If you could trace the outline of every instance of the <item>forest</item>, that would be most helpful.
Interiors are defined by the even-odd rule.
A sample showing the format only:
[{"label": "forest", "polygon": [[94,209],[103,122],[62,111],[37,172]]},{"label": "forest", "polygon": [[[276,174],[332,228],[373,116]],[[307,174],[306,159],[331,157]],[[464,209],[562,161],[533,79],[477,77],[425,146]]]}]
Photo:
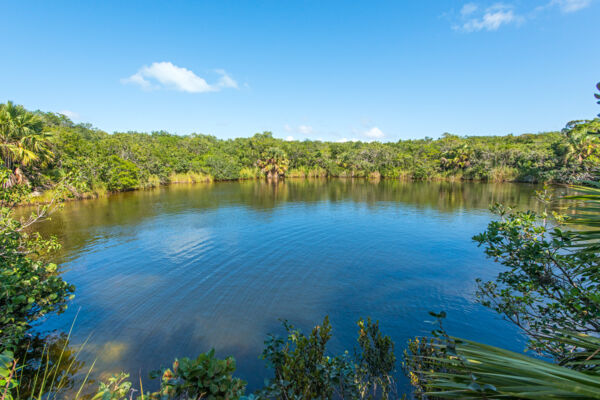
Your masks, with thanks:
[{"label": "forest", "polygon": [[427,138],[394,142],[355,142],[287,141],[275,138],[270,132],[258,133],[250,137],[225,140],[202,134],[177,135],[166,132],[117,132],[110,134],[87,124],[76,124],[62,114],[29,110],[9,102],[0,106],[0,145],[5,167],[11,174],[10,182],[29,182],[38,196],[68,177],[70,198],[94,197],[104,193],[148,188],[169,183],[288,177],[294,178],[323,177],[424,180],[462,180],[572,183],[590,180],[593,176],[593,168],[600,160],[600,141],[592,133],[600,129],[600,119],[571,121],[561,131],[500,136],[461,136],[445,133],[438,139]]}]

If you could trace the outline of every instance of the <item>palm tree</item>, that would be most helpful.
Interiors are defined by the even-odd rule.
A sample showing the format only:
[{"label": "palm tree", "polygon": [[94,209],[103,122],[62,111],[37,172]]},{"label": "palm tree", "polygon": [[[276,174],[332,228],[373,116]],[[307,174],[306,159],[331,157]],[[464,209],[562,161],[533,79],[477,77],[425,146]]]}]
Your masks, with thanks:
[{"label": "palm tree", "polygon": [[48,161],[52,158],[53,154],[50,149],[50,134],[43,131],[43,121],[36,115],[28,111],[23,107],[15,104],[9,101],[5,104],[0,104],[0,152],[5,167],[11,171],[12,176],[5,185],[10,186],[22,182],[26,180],[25,176],[20,168],[30,166],[35,163],[44,163]]},{"label": "palm tree", "polygon": [[464,145],[447,150],[443,152],[440,161],[442,167],[447,170],[456,169],[464,169],[470,166],[470,159],[472,152],[470,148],[466,143]]},{"label": "palm tree", "polygon": [[584,160],[591,156],[599,145],[597,136],[595,136],[596,130],[600,124],[597,120],[591,121],[584,121],[579,120],[569,122],[563,130],[562,132],[564,135],[565,139],[563,160],[565,165],[574,160],[579,164],[582,164]]},{"label": "palm tree", "polygon": [[263,153],[261,159],[257,160],[257,165],[268,179],[277,179],[280,177],[284,176],[288,168],[289,163],[287,156],[283,150],[277,147],[270,147]]}]

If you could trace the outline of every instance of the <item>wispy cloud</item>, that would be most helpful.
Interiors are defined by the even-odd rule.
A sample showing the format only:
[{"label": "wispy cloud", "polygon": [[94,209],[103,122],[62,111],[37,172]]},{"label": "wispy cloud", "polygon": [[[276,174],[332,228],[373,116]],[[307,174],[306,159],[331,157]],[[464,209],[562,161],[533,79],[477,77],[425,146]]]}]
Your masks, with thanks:
[{"label": "wispy cloud", "polygon": [[357,142],[360,140],[356,138],[347,139],[349,138],[340,138],[342,139],[338,139],[337,142],[341,143],[350,142],[348,141],[353,142]]},{"label": "wispy cloud", "polygon": [[488,31],[496,31],[503,25],[518,22],[524,18],[515,14],[512,6],[500,3],[493,5],[482,10],[473,3],[467,3],[462,8],[460,13],[462,19],[461,23],[454,26],[454,29],[461,30],[467,32],[473,32],[485,30]]},{"label": "wispy cloud", "polygon": [[385,134],[377,127],[373,127],[368,130],[364,132],[364,136],[365,136],[372,139],[381,139],[385,137]]},{"label": "wispy cloud", "polygon": [[474,3],[467,3],[463,5],[460,12],[462,16],[467,16],[472,14],[478,10],[478,6]]},{"label": "wispy cloud", "polygon": [[294,141],[294,137],[290,135],[291,136],[288,136],[284,139],[287,141]]},{"label": "wispy cloud", "polygon": [[177,66],[170,62],[155,62],[148,66],[143,66],[134,74],[127,78],[122,79],[121,82],[125,84],[135,84],[146,90],[165,89],[194,93],[216,92],[226,88],[238,88],[237,82],[227,74],[227,72],[221,69],[215,70],[219,77],[215,83],[210,84],[204,78],[200,77],[189,69]]},{"label": "wispy cloud", "polygon": [[587,7],[591,4],[591,0],[551,0],[548,6],[555,6],[559,7],[562,12],[567,13],[578,11]]},{"label": "wispy cloud", "polygon": [[547,0],[543,5],[533,8],[520,10],[520,12],[515,11],[515,5],[510,3],[496,3],[488,7],[480,5],[474,2],[465,3],[458,13],[448,13],[444,15],[454,18],[452,29],[465,32],[495,31],[503,26],[513,24],[519,24],[537,17],[538,13],[545,10],[558,9],[563,13],[570,13],[578,11],[590,6],[593,0]]}]

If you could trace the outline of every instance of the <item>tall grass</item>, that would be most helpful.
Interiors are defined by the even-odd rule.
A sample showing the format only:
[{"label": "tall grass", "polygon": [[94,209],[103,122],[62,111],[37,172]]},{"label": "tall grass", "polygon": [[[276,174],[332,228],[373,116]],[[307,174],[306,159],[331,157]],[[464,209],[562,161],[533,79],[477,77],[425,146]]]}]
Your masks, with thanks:
[{"label": "tall grass", "polygon": [[295,168],[291,169],[286,172],[286,177],[293,178],[323,178],[328,176],[328,172],[324,168],[318,167],[305,167]]},{"label": "tall grass", "polygon": [[[81,344],[73,356],[69,347],[69,343],[77,315],[70,328],[67,336],[59,352],[58,359],[54,360],[51,356],[51,344],[45,343],[39,360],[28,360],[27,356],[29,352],[31,343],[26,348],[22,360],[13,359],[12,363],[13,367],[12,372],[6,376],[0,375],[0,380],[4,382],[4,389],[0,394],[0,400],[28,400],[32,399],[39,400],[53,400],[63,397],[70,388],[74,392],[76,388],[71,388],[69,376],[77,372],[80,363],[79,357],[89,338]],[[70,393],[68,397],[74,399],[82,398],[82,393],[88,382],[91,373],[95,365],[95,360],[89,368],[74,394]],[[33,376],[26,377],[25,372],[28,368],[34,370]]]},{"label": "tall grass", "polygon": [[244,180],[255,179],[261,176],[261,172],[259,168],[257,167],[245,167],[240,170],[239,174],[239,178],[240,180]]},{"label": "tall grass", "polygon": [[160,177],[156,175],[150,175],[147,180],[141,186],[141,188],[146,189],[156,188],[157,187],[164,183]]},{"label": "tall grass", "polygon": [[517,169],[512,167],[504,166],[499,166],[501,167],[496,167],[491,170],[489,176],[488,180],[495,183],[515,181],[519,177],[519,173]]},{"label": "tall grass", "polygon": [[193,172],[191,171],[186,173],[172,173],[169,177],[169,183],[173,184],[176,183],[191,183],[212,182],[213,179],[210,175],[199,172]]}]

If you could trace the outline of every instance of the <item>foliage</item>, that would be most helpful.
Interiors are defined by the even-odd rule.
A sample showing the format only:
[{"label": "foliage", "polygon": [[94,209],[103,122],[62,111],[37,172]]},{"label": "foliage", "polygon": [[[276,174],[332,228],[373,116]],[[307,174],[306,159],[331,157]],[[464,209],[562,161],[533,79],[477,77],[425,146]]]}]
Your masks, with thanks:
[{"label": "foliage", "polygon": [[[33,322],[52,312],[62,312],[66,307],[67,301],[72,298],[74,287],[63,281],[57,265],[46,260],[44,256],[60,247],[54,238],[44,239],[38,233],[29,233],[29,226],[46,217],[51,205],[40,207],[27,219],[17,219],[14,215],[14,208],[26,195],[27,189],[23,184],[0,191],[0,343],[3,348],[13,349],[21,341]],[[0,185],[9,179],[10,172],[5,169],[0,171]]]},{"label": "foliage", "polygon": [[0,355],[0,398],[3,400],[13,400],[12,391],[14,389],[18,386],[18,382],[16,376],[16,360],[15,360],[12,352],[8,351],[3,351]]},{"label": "foliage", "polygon": [[284,175],[288,168],[289,161],[284,151],[277,147],[270,147],[262,153],[261,158],[257,161],[257,165],[266,177],[276,179]]},{"label": "foliage", "polygon": [[366,322],[361,318],[357,324],[359,328],[358,342],[360,350],[355,352],[356,368],[356,377],[360,398],[388,398],[395,397],[395,384],[393,379],[393,375],[395,368],[396,358],[394,352],[394,344],[389,336],[384,336],[380,331],[378,321],[372,322],[369,317]]},{"label": "foliage", "polygon": [[402,368],[404,373],[408,377],[413,390],[412,394],[415,399],[437,399],[438,397],[426,394],[429,390],[427,386],[431,376],[426,373],[435,371],[441,375],[447,373],[447,369],[442,367],[438,359],[444,356],[436,347],[436,338],[428,337],[416,337],[413,339],[409,339],[403,354]]},{"label": "foliage", "polygon": [[3,394],[0,389],[0,399],[56,399],[68,393],[70,398],[79,398],[93,368],[94,364],[90,366],[85,377],[78,388],[74,387],[74,376],[84,364],[77,359],[85,343],[78,348],[69,348],[70,331],[66,337],[62,334],[57,337],[52,336],[45,338],[36,337],[28,343],[26,349],[18,349],[16,353],[5,351],[0,356],[0,381],[1,387],[6,389]]},{"label": "foliage", "polygon": [[274,371],[274,379],[270,380],[260,393],[261,397],[277,399],[331,399],[336,391],[342,397],[353,383],[352,378],[354,370],[351,364],[345,356],[331,357],[326,354],[326,346],[331,337],[331,326],[326,316],[323,323],[314,327],[308,337],[284,320],[284,326],[287,332],[287,340],[271,335],[266,342],[262,357]]},{"label": "foliage", "polygon": [[258,392],[259,397],[278,399],[325,399],[338,398],[361,399],[390,399],[398,397],[393,376],[395,365],[394,345],[390,338],[380,332],[378,322],[359,320],[358,325],[359,329],[358,346],[352,359],[347,352],[336,356],[328,355],[327,344],[331,337],[331,326],[326,316],[323,323],[315,327],[308,336],[285,321],[284,326],[287,332],[287,340],[271,335],[266,342],[262,357],[273,370],[274,376],[263,389]]},{"label": "foliage", "polygon": [[600,145],[598,138],[594,135],[600,128],[600,121],[579,121],[570,121],[562,131],[565,139],[562,143],[558,144],[557,151],[563,158],[563,164],[575,163],[580,164],[587,164],[587,168],[592,167],[600,161],[598,149]]},{"label": "foliage", "polygon": [[[8,179],[3,182],[3,186],[6,187],[28,180],[21,168],[32,167],[35,163],[43,164],[49,161],[53,155],[50,149],[49,142],[50,135],[43,131],[43,121],[36,115],[26,110],[21,106],[15,105],[11,101],[4,104],[0,104],[0,152],[5,168],[9,170],[11,174]],[[31,169],[27,172],[31,173]]]},{"label": "foliage", "polygon": [[[411,372],[421,382],[425,382],[418,397],[430,399],[442,398],[447,399],[546,399],[550,398],[563,399],[600,399],[600,375],[598,371],[600,364],[600,358],[596,357],[584,361],[589,368],[585,370],[579,370],[541,360],[499,348],[463,339],[446,336],[433,339],[426,354],[419,354],[410,359],[415,367]],[[598,353],[600,342],[598,338],[580,335],[574,335],[565,337],[565,345],[571,346],[574,341],[579,346],[592,344],[590,351]],[[566,359],[564,364],[580,362],[581,361]],[[553,341],[561,341],[562,337],[555,337]],[[422,368],[427,365],[435,368]]]},{"label": "foliage", "polygon": [[159,391],[149,395],[149,398],[188,399],[204,398],[209,399],[237,399],[244,393],[246,382],[232,376],[236,368],[235,360],[231,356],[221,361],[214,356],[214,349],[209,352],[200,354],[196,359],[183,358],[174,362],[171,369],[166,369],[161,372],[161,383]]},{"label": "foliage", "polygon": [[[483,304],[496,310],[525,331],[530,338],[529,347],[554,359],[553,363],[475,342],[448,336],[441,326],[441,320],[446,314],[432,314],[440,320],[440,330],[434,331],[434,337],[411,340],[405,355],[404,368],[414,387],[416,397],[432,399],[442,398],[531,399],[585,399],[600,398],[600,278],[598,237],[600,192],[595,188],[577,187],[579,193],[566,198],[583,202],[569,218],[554,215],[557,224],[550,224],[548,214],[537,215],[532,212],[515,212],[499,205],[492,207],[501,217],[500,221],[492,221],[485,232],[473,238],[480,244],[485,246],[487,255],[494,258],[506,267],[493,281],[483,282],[479,280],[478,298]],[[568,125],[565,134],[567,142],[563,144],[565,165],[573,160],[580,165],[588,164],[589,171],[597,172],[597,121],[587,124],[576,121]],[[560,224],[565,221],[589,229],[581,231],[563,231]],[[550,200],[544,193],[539,194],[545,203]]]},{"label": "foliage", "polygon": [[106,172],[106,176],[107,188],[112,191],[123,191],[135,189],[139,184],[139,169],[133,162],[122,159],[115,155],[108,158],[108,169]]},{"label": "foliage", "polygon": [[[87,124],[75,124],[63,115],[37,111],[32,113],[19,106],[8,103],[1,106],[0,119],[0,143],[4,162],[14,165],[13,149],[23,153],[22,162],[10,170],[28,179],[36,190],[44,190],[54,185],[67,175],[73,177],[72,187],[77,198],[106,189],[113,191],[150,187],[160,183],[168,183],[172,174],[196,174],[209,175],[216,180],[255,179],[257,167],[265,177],[293,176],[298,177],[373,177],[423,180],[438,179],[545,181],[573,183],[595,178],[595,166],[599,163],[600,147],[592,132],[600,130],[600,119],[570,122],[562,132],[499,136],[481,136],[463,137],[447,134],[436,140],[430,138],[383,143],[377,142],[357,142],[287,141],[275,138],[270,132],[258,133],[251,137],[221,140],[209,135],[195,134],[182,136],[161,132],[143,133],[133,132],[108,134]],[[18,120],[20,124],[4,122]]]},{"label": "foliage", "polygon": [[128,397],[132,389],[132,383],[126,380],[129,378],[129,374],[123,373],[119,373],[108,378],[106,382],[100,382],[98,391],[92,398],[92,400],[120,400]]},{"label": "foliage", "polygon": [[560,342],[548,341],[549,334],[564,330],[593,335],[600,335],[600,274],[598,253],[568,251],[572,243],[570,236],[559,227],[549,225],[547,214],[537,215],[532,212],[514,212],[497,204],[493,209],[501,216],[501,220],[491,222],[485,232],[474,237],[475,242],[485,246],[485,253],[508,268],[499,273],[495,280],[486,282],[478,281],[479,287],[477,295],[481,302],[504,316],[525,331],[531,339],[530,348],[559,359],[572,350]]},{"label": "foliage", "polygon": [[584,226],[588,229],[569,232],[574,247],[582,248],[584,251],[597,253],[600,252],[600,189],[598,182],[590,182],[594,187],[576,186],[572,188],[578,192],[575,195],[565,196],[565,199],[579,201],[579,205],[574,209],[575,213],[568,216],[565,222],[575,225]]}]

